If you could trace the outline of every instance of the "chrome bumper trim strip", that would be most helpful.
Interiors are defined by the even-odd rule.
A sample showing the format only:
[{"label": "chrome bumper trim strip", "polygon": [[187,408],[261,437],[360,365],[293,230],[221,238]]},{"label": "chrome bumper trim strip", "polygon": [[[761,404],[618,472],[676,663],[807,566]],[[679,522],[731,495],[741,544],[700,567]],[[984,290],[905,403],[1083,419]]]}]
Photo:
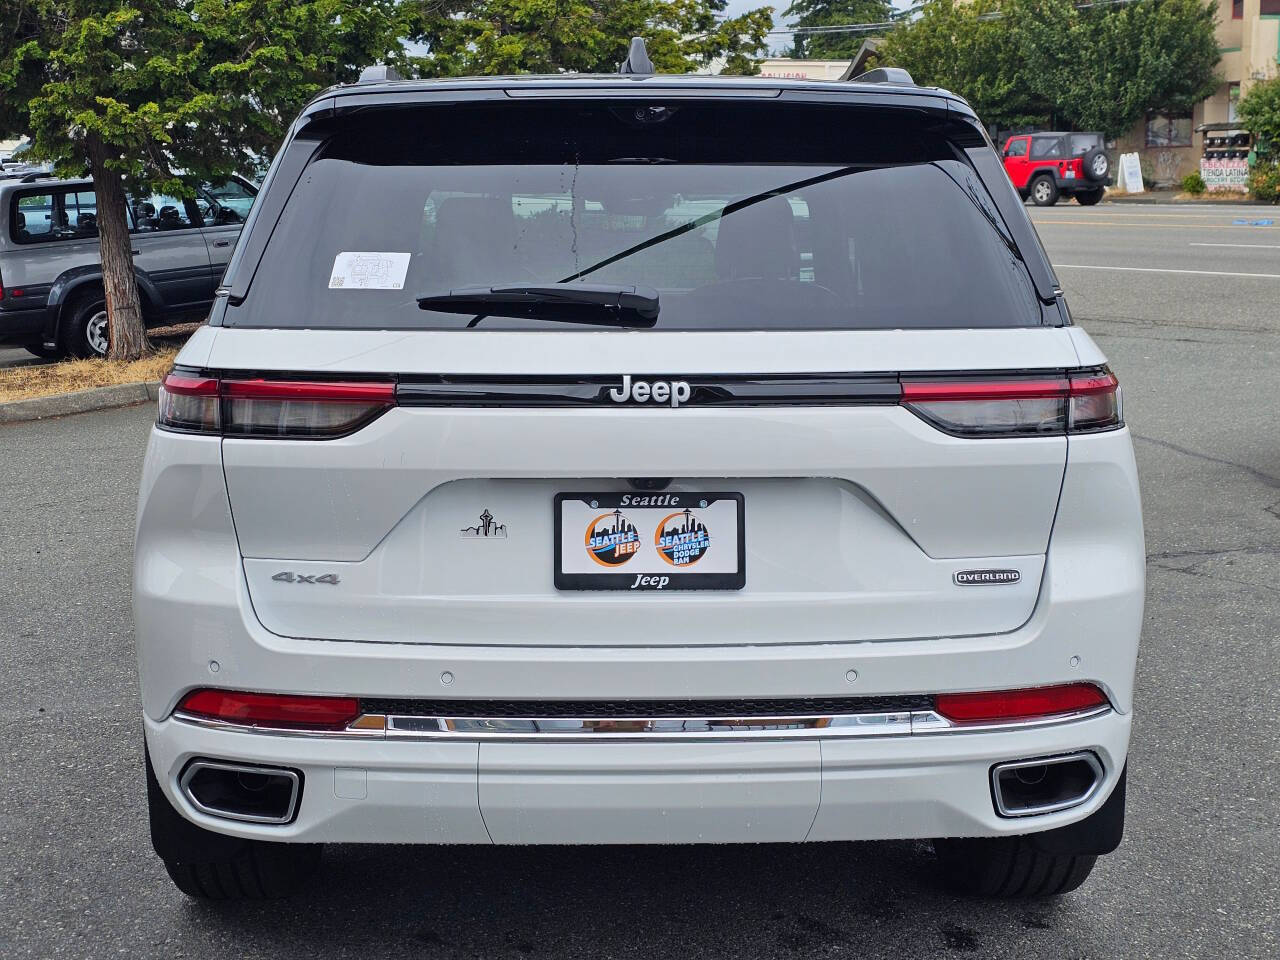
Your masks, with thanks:
[{"label": "chrome bumper trim strip", "polygon": [[291,730],[248,726],[176,712],[174,720],[211,729],[288,737],[355,739],[408,740],[581,742],[620,741],[712,741],[825,739],[995,732],[1047,727],[1087,719],[1112,711],[1105,706],[1073,713],[1007,723],[955,724],[931,710],[820,716],[669,718],[509,718],[386,716],[384,729],[359,729],[352,727],[339,731]]}]

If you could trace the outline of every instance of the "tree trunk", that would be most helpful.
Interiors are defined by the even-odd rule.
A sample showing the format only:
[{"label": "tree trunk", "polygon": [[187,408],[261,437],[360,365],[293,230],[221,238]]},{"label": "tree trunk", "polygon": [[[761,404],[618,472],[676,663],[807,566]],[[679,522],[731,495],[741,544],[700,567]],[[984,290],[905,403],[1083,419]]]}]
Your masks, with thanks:
[{"label": "tree trunk", "polygon": [[150,353],[152,348],[146,334],[133,264],[124,190],[120,175],[108,168],[109,151],[96,135],[90,134],[87,142],[91,171],[95,186],[102,272],[108,318],[109,360],[135,360]]}]

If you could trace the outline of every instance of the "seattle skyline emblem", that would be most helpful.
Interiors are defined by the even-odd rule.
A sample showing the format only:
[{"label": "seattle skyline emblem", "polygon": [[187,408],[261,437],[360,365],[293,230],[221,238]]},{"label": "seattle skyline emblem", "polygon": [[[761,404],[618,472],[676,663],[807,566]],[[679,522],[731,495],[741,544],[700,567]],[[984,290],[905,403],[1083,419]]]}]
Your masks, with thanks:
[{"label": "seattle skyline emblem", "polygon": [[[640,542],[637,528],[616,508],[612,513],[601,514],[588,523],[583,544],[593,560],[605,566],[618,566],[629,560],[639,550]],[[612,519],[611,525],[606,522]]]},{"label": "seattle skyline emblem", "polygon": [[464,538],[507,538],[507,529],[505,524],[496,523],[494,517],[487,506],[480,515],[478,525],[463,527],[460,531],[460,536]]},{"label": "seattle skyline emblem", "polygon": [[684,511],[670,514],[659,523],[655,533],[654,544],[662,558],[673,566],[687,566],[696,563],[708,550],[711,542],[708,529],[687,507]]}]

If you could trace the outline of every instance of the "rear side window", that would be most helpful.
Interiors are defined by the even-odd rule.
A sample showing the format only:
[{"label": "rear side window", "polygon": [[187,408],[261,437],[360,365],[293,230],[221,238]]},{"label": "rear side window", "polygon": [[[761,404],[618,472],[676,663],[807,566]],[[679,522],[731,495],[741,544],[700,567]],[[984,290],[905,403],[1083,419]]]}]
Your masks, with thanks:
[{"label": "rear side window", "polygon": [[1031,139],[1030,158],[1035,159],[1058,159],[1064,157],[1061,137],[1036,137]]},{"label": "rear side window", "polygon": [[96,196],[92,188],[79,190],[61,190],[25,192],[13,198],[10,211],[10,235],[16,243],[31,244],[62,240],[91,239],[98,237]]},{"label": "rear side window", "polygon": [[[876,111],[683,105],[666,117],[640,116],[635,106],[508,107],[500,118],[479,107],[405,111],[335,133],[292,192],[242,304],[226,311],[228,326],[463,329],[470,317],[418,309],[416,298],[477,285],[586,283],[651,286],[660,295],[659,329],[835,329],[1028,326],[1041,321],[1029,275],[983,185],[958,152],[917,120]],[[494,316],[477,329],[572,329],[563,324]]]}]

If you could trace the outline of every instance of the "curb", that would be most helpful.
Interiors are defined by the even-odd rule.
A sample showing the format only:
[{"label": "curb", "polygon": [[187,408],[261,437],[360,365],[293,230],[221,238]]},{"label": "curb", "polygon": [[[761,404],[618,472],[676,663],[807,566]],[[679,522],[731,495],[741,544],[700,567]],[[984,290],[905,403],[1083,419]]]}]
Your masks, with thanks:
[{"label": "curb", "polygon": [[1227,208],[1235,206],[1265,207],[1274,205],[1263,201],[1246,199],[1208,200],[1176,200],[1164,197],[1144,195],[1124,196],[1117,197],[1108,195],[1102,202],[1118,205],[1147,205],[1180,206],[1221,207]]},{"label": "curb", "polygon": [[0,403],[0,424],[37,420],[112,408],[134,405],[156,400],[158,396],[159,381],[142,383],[122,384],[45,397]]}]

